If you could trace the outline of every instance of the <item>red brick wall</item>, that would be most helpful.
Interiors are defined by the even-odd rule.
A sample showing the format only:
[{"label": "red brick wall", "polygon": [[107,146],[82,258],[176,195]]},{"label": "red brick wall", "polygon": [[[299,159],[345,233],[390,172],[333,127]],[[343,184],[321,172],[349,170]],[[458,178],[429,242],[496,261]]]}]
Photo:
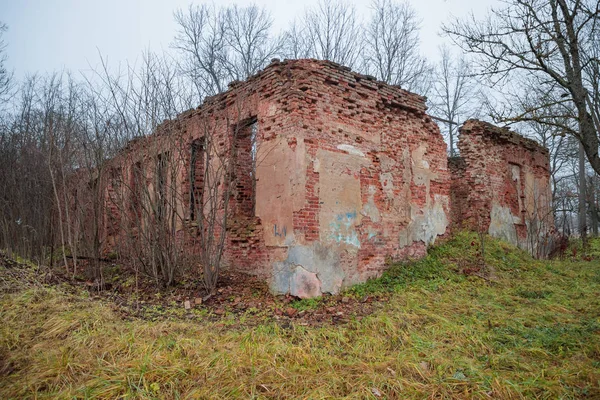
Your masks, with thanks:
[{"label": "red brick wall", "polygon": [[[495,234],[532,251],[537,250],[531,248],[536,238],[549,235],[553,222],[550,204],[551,199],[549,181],[549,158],[547,150],[532,140],[523,137],[509,130],[476,120],[469,120],[461,127],[458,146],[461,158],[451,162],[452,182],[452,215],[454,227],[462,226]],[[513,219],[511,224],[508,219],[509,215]]]},{"label": "red brick wall", "polygon": [[[139,163],[147,176],[146,189],[153,191],[152,165],[158,155],[168,152],[172,163],[178,167],[177,178],[168,180],[169,187],[177,187],[180,212],[182,219],[176,228],[186,230],[190,222],[190,159],[192,143],[207,134],[217,141],[224,154],[231,154],[232,132],[247,121],[256,121],[258,128],[257,145],[273,165],[260,166],[257,177],[260,191],[253,187],[251,143],[242,139],[238,144],[238,157],[235,164],[236,187],[230,201],[231,216],[229,220],[224,261],[230,266],[252,273],[268,276],[274,274],[274,266],[288,261],[291,253],[311,248],[318,264],[319,251],[327,253],[327,261],[345,278],[330,285],[323,282],[323,291],[330,291],[381,273],[387,260],[421,256],[436,237],[444,233],[449,206],[450,182],[446,161],[446,147],[438,128],[427,115],[423,97],[358,74],[331,62],[311,60],[275,61],[263,71],[244,82],[232,83],[228,91],[206,100],[203,105],[161,125],[153,135],[131,142],[108,166],[122,171],[122,182],[130,182],[134,164]],[[108,246],[119,242],[117,225],[111,222],[118,214],[110,211],[104,243]],[[196,251],[193,229],[183,236],[191,255]],[[204,177],[196,170],[194,186],[203,185]],[[253,211],[256,203],[267,221]],[[135,219],[136,207],[132,203],[129,211]],[[312,269],[312,261],[304,261],[308,270]],[[136,190],[131,183],[129,199]],[[428,221],[437,228],[429,230]]]},{"label": "red brick wall", "polygon": [[[519,136],[476,121],[465,124],[459,144],[462,160],[450,162],[449,172],[445,144],[437,126],[426,113],[425,98],[326,61],[308,60],[274,61],[267,68],[244,82],[233,82],[227,92],[206,99],[203,105],[161,125],[153,135],[130,143],[108,166],[122,170],[123,182],[129,182],[135,162],[148,174],[146,184],[152,192],[152,164],[159,154],[170,154],[170,165],[176,168],[175,174],[167,179],[169,188],[178,190],[174,206],[181,220],[174,223],[188,254],[197,254],[197,241],[190,210],[191,147],[206,135],[218,145],[219,156],[226,160],[234,154],[234,181],[236,185],[231,196],[224,262],[231,267],[270,278],[273,290],[305,296],[337,291],[342,287],[379,274],[386,268],[386,260],[422,256],[438,236],[444,235],[449,221],[478,221],[490,227],[493,201],[515,212],[527,207],[528,198],[519,200],[518,186],[510,178],[510,162],[521,167],[519,182],[547,178],[547,153]],[[256,147],[251,143],[248,131],[234,137],[234,132],[247,130],[254,121],[257,127]],[[120,242],[114,224],[110,223],[105,244]],[[206,180],[196,169],[194,187],[200,188]],[[231,150],[237,142],[237,153]]]},{"label": "red brick wall", "polygon": [[[443,199],[449,199],[449,176],[447,168],[446,147],[438,127],[427,115],[423,97],[352,72],[346,68],[330,63],[308,61],[295,63],[291,66],[295,79],[294,99],[299,105],[293,112],[301,123],[295,134],[304,138],[311,161],[307,166],[307,206],[296,214],[294,229],[307,232],[306,240],[323,240],[323,232],[319,232],[320,200],[318,190],[327,190],[319,185],[319,173],[313,168],[318,149],[333,153],[347,154],[339,145],[350,145],[364,154],[366,160],[358,174],[362,204],[367,204],[371,198],[380,215],[378,222],[364,215],[356,230],[360,246],[354,260],[345,260],[359,281],[381,273],[385,267],[385,258],[400,259],[425,255],[427,244],[422,240],[401,244],[399,237],[411,224],[410,206],[417,215],[437,196]],[[423,157],[435,175],[426,185],[416,184],[411,165],[420,146],[426,147]],[[391,185],[387,196],[383,181]],[[405,206],[404,214],[398,209]]]}]

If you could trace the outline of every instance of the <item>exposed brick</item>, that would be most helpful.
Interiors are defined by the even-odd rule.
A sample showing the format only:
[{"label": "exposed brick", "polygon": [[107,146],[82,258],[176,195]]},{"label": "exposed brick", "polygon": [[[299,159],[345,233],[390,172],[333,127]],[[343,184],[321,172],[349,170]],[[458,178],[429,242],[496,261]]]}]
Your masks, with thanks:
[{"label": "exposed brick", "polygon": [[[452,175],[452,217],[455,226],[469,228],[494,234],[512,242],[540,256],[546,255],[549,249],[553,222],[549,181],[550,174],[548,150],[533,141],[505,128],[500,128],[478,120],[468,120],[460,129],[458,148],[461,156],[450,160],[449,165]],[[512,217],[512,223],[500,215]]]},{"label": "exposed brick", "polygon": [[[121,182],[131,182],[136,164],[145,173],[147,186],[156,185],[156,160],[159,155],[169,153],[178,173],[163,179],[167,186],[178,190],[175,206],[182,218],[175,225],[187,254],[197,254],[197,237],[192,225],[190,201],[199,201],[206,178],[195,164],[205,159],[191,149],[207,134],[218,146],[225,159],[236,153],[234,175],[236,185],[229,200],[231,213],[226,234],[224,262],[233,268],[268,277],[274,282],[280,268],[294,269],[297,264],[322,279],[323,290],[335,291],[342,287],[381,274],[389,260],[424,256],[428,245],[444,234],[451,221],[457,226],[464,221],[471,227],[488,229],[491,225],[493,204],[497,204],[517,214],[530,208],[531,198],[523,185],[533,179],[541,194],[548,186],[548,154],[536,144],[514,133],[477,121],[468,121],[461,130],[459,145],[462,159],[446,160],[446,146],[438,127],[426,113],[425,98],[357,73],[331,62],[312,60],[276,61],[244,82],[233,82],[226,92],[206,99],[202,105],[160,125],[153,135],[130,142],[102,171],[122,176]],[[108,208],[104,213],[104,243],[107,248],[120,243],[122,208]],[[519,238],[527,238],[526,215],[515,226]],[[108,184],[107,199],[124,189]],[[251,127],[256,122],[256,147],[251,146]],[[519,183],[511,179],[518,166]],[[129,207],[129,216],[136,214],[135,207]],[[326,289],[330,277],[332,289]],[[135,193],[132,183],[128,191]]]}]

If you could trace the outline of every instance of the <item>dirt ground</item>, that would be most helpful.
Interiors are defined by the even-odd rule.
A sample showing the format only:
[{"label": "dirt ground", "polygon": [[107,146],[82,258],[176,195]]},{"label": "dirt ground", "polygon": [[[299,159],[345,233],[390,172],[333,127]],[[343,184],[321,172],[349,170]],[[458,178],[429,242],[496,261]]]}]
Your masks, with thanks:
[{"label": "dirt ground", "polygon": [[74,275],[71,266],[68,274],[64,266],[51,268],[18,262],[4,254],[0,253],[0,267],[4,267],[1,280],[6,283],[4,290],[9,290],[10,284],[4,281],[14,279],[29,285],[48,285],[59,286],[68,291],[75,292],[87,291],[92,298],[111,303],[125,319],[136,318],[151,320],[174,319],[221,321],[228,326],[253,326],[269,320],[279,321],[283,327],[293,320],[297,324],[304,325],[341,324],[350,320],[360,320],[382,306],[386,299],[380,295],[359,297],[354,294],[325,295],[321,298],[303,300],[289,296],[276,296],[270,293],[266,282],[254,276],[227,270],[222,271],[217,287],[217,293],[207,298],[201,280],[190,275],[180,278],[176,284],[170,287],[158,289],[156,284],[148,277],[141,274],[136,277],[133,271],[119,264],[104,262],[104,283],[101,287],[82,278],[82,272],[86,261],[80,261],[78,266],[80,270]]}]

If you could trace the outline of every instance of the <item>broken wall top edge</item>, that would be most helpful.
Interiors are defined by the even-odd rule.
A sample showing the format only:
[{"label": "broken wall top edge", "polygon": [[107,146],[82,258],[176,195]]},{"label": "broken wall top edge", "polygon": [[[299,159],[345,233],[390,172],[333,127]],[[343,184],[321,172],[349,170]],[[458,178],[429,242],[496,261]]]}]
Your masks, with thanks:
[{"label": "broken wall top edge", "polygon": [[373,98],[385,107],[399,107],[420,116],[425,115],[427,108],[426,103],[426,97],[410,92],[396,85],[390,85],[378,80],[372,76],[361,74],[332,61],[312,59],[287,59],[283,61],[274,58],[267,67],[243,81],[234,81],[229,84],[227,90],[216,95],[206,97],[201,105],[178,114],[176,118],[164,121],[156,127],[150,135],[136,137],[129,142],[117,153],[117,157],[143,147],[148,138],[168,135],[175,131],[179,131],[185,124],[185,120],[198,116],[206,115],[230,106],[239,99],[259,91],[271,83],[273,87],[287,85],[283,90],[289,92],[290,98],[298,92],[298,83],[308,76],[323,78],[322,84],[329,82],[344,86],[349,91],[363,89],[368,90]]},{"label": "broken wall top edge", "polygon": [[503,127],[499,127],[487,122],[475,119],[469,119],[459,128],[459,132],[461,135],[468,134],[479,134],[500,143],[510,143],[521,146],[526,149],[537,152],[548,153],[548,149],[532,139],[527,138],[516,132],[508,128]]}]

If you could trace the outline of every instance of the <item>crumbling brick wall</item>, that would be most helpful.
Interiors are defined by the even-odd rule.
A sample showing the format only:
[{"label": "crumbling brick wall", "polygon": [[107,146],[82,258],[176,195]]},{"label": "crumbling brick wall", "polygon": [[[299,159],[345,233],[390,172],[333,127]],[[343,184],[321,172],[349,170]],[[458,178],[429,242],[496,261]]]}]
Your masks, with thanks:
[{"label": "crumbling brick wall", "polygon": [[[230,199],[230,215],[224,258],[226,265],[269,278],[272,291],[309,297],[327,292],[335,293],[343,287],[379,274],[385,269],[386,260],[423,256],[428,245],[445,232],[448,224],[450,181],[446,163],[446,148],[437,126],[427,115],[424,98],[327,61],[307,60],[275,61],[264,70],[244,82],[232,82],[228,91],[206,100],[203,105],[161,125],[153,135],[132,142],[109,163],[111,173],[121,171],[121,182],[131,182],[136,170],[143,170],[146,199],[157,195],[157,159],[166,154],[179,169],[175,177],[167,177],[162,185],[179,188],[177,204],[171,205],[184,217],[174,228],[182,231],[190,253],[194,253],[194,238],[187,226],[193,224],[191,203],[201,196],[198,186],[205,180],[194,166],[199,156],[197,144],[207,135],[221,143],[224,152],[232,152],[232,135],[237,131],[242,139],[254,135],[253,140],[238,141],[239,153],[234,170],[236,187]],[[104,244],[124,243],[112,218],[107,217]],[[131,200],[130,213],[141,206]],[[115,195],[112,186],[107,186],[108,198]],[[155,222],[147,221],[136,229],[140,230]]]},{"label": "crumbling brick wall", "polygon": [[[225,93],[206,99],[202,105],[160,125],[154,134],[131,142],[98,174],[121,174],[120,185],[108,184],[106,198],[119,197],[126,203],[106,217],[103,243],[110,247],[127,243],[127,239],[151,230],[157,219],[137,217],[148,204],[165,195],[164,213],[178,218],[166,219],[190,257],[198,252],[198,227],[194,213],[207,188],[202,167],[207,139],[215,143],[220,157],[233,160],[232,179],[235,183],[230,199],[223,265],[265,277],[274,293],[288,293],[305,298],[338,291],[342,288],[381,274],[388,261],[424,256],[427,246],[446,233],[448,225],[466,219],[475,227],[485,226],[492,233],[507,232],[505,215],[521,216],[523,228],[515,222],[515,238],[527,238],[526,230],[540,225],[528,224],[526,215],[533,203],[523,183],[532,183],[535,195],[547,193],[547,153],[519,136],[476,121],[466,123],[459,143],[462,159],[449,162],[455,177],[451,180],[445,145],[438,127],[426,113],[425,98],[330,62],[314,60],[273,61],[267,68],[243,82],[233,82]],[[169,174],[158,180],[160,160],[168,160]],[[126,215],[131,221],[143,220],[126,233],[121,222]],[[509,178],[513,172],[518,179],[513,183]]]},{"label": "crumbling brick wall", "polygon": [[[287,109],[296,128],[284,137],[271,136],[265,149],[274,150],[290,165],[274,171],[268,182],[276,184],[280,206],[275,210],[268,201],[262,201],[260,190],[257,199],[257,212],[261,217],[266,239],[270,246],[286,248],[285,258],[273,264],[272,287],[274,291],[300,293],[336,292],[342,286],[363,281],[382,272],[388,259],[401,259],[423,256],[428,245],[445,232],[449,219],[449,179],[446,162],[446,146],[436,124],[427,116],[424,98],[396,87],[387,85],[332,63],[308,60],[286,64],[294,80]],[[272,191],[258,180],[259,189],[267,195]],[[266,168],[279,162],[273,157],[267,157]],[[291,171],[307,171],[302,175],[298,175],[290,181]]]},{"label": "crumbling brick wall", "polygon": [[550,233],[553,227],[553,218],[551,204],[549,161],[548,151],[534,141],[523,137],[505,128],[500,128],[481,121],[469,120],[460,129],[458,148],[460,152],[460,157],[449,162],[452,179],[452,215],[453,225],[457,227],[467,227],[474,230],[483,231],[526,249],[539,257],[547,254],[550,244]]}]

